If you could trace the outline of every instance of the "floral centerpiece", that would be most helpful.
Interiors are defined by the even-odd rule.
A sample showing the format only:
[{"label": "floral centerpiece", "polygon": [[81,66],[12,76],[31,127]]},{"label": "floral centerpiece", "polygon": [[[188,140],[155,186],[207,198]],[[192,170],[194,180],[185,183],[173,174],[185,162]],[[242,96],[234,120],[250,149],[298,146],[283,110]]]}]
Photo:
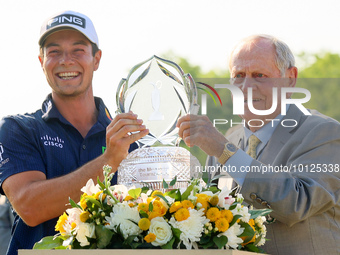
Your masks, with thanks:
[{"label": "floral centerpiece", "polygon": [[220,190],[215,186],[211,184],[202,185],[202,179],[193,179],[185,190],[168,188],[175,184],[176,179],[172,180],[169,184],[163,181],[163,186],[167,191],[152,190],[147,187],[138,188],[134,187],[128,188],[123,185],[109,186],[112,178],[111,167],[103,166],[104,181],[97,180],[96,186],[91,178],[81,190],[83,193],[78,204],[70,199],[71,208],[61,215],[55,227],[58,234],[53,237],[46,237],[34,245],[34,249],[147,249],[154,248],[177,249],[224,249],[234,249],[263,252],[260,246],[264,244],[266,240],[265,216],[271,211],[267,209],[259,210],[252,210],[242,204],[243,198],[241,194],[237,194],[227,189]]}]

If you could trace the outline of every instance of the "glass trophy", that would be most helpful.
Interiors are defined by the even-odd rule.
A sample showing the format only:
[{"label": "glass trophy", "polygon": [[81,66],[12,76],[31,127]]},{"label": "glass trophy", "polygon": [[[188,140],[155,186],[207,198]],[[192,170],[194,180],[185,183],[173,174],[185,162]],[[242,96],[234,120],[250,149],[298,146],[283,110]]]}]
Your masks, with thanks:
[{"label": "glass trophy", "polygon": [[149,59],[133,67],[126,79],[122,79],[117,90],[117,113],[125,113],[131,111],[136,114],[143,120],[143,124],[149,129],[149,134],[137,141],[139,148],[131,152],[121,163],[118,169],[118,183],[129,186],[133,185],[138,186],[149,186],[154,189],[163,189],[163,180],[168,183],[176,177],[177,182],[173,188],[185,188],[192,177],[198,177],[200,164],[196,157],[192,156],[188,150],[179,146],[180,140],[176,126],[178,118],[187,114],[197,114],[199,107],[197,103],[197,89],[195,83],[190,74],[184,74],[183,71],[176,63],[154,56]]}]

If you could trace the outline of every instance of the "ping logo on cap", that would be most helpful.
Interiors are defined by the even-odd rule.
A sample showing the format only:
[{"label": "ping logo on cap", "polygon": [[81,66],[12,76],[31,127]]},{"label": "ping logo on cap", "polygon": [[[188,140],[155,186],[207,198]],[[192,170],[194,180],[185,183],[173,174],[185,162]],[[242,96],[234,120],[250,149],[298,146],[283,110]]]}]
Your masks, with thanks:
[{"label": "ping logo on cap", "polygon": [[86,20],[83,18],[75,15],[67,14],[63,14],[58,16],[57,16],[48,21],[47,25],[46,26],[46,30],[47,30],[53,27],[63,24],[70,24],[79,26],[85,29],[86,25]]}]

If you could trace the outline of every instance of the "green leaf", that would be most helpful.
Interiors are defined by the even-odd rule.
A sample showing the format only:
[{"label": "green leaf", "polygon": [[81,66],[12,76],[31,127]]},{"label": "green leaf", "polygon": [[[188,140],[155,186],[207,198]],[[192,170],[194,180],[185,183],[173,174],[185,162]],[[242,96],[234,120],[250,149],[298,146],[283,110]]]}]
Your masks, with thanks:
[{"label": "green leaf", "polygon": [[182,201],[185,200],[187,200],[190,194],[193,189],[193,185],[190,185],[182,195],[181,197]]},{"label": "green leaf", "polygon": [[178,189],[174,189],[169,191],[165,193],[164,192],[164,196],[168,196],[172,198],[175,198],[177,190]]},{"label": "green leaf", "polygon": [[174,186],[177,181],[177,176],[175,176],[175,178],[170,182],[170,186]]},{"label": "green leaf", "polygon": [[135,199],[136,199],[140,196],[142,189],[140,188],[135,188],[137,189],[132,189],[128,191],[128,194]]},{"label": "green leaf", "polygon": [[255,219],[260,216],[264,216],[267,215],[273,211],[270,209],[254,209],[252,210],[248,210],[248,211],[251,215],[250,219]]},{"label": "green leaf", "polygon": [[213,238],[213,242],[216,244],[219,249],[221,249],[227,244],[228,240],[229,239],[225,236],[223,235],[219,237],[216,236]]},{"label": "green leaf", "polygon": [[255,235],[255,231],[254,230],[248,223],[241,222],[239,223],[244,229],[244,230],[242,234],[238,236],[243,237],[248,237],[243,241],[246,243],[250,241],[253,237]]},{"label": "green leaf", "polygon": [[158,194],[156,196],[162,199],[169,205],[169,201],[162,195]]},{"label": "green leaf", "polygon": [[173,237],[168,243],[160,247],[163,249],[173,249],[173,244],[175,240],[175,237]]},{"label": "green leaf", "polygon": [[153,205],[150,201],[149,206],[149,212],[152,212],[153,210]]},{"label": "green leaf", "polygon": [[70,198],[69,197],[69,201],[71,205],[73,208],[77,208],[82,209],[82,207],[76,203]]},{"label": "green leaf", "polygon": [[169,186],[168,185],[164,179],[163,180],[163,187],[164,189],[168,189]]},{"label": "green leaf", "polygon": [[230,228],[238,219],[242,217],[241,215],[235,215],[233,218],[233,219],[229,225]]},{"label": "green leaf", "polygon": [[99,176],[97,178],[97,182],[103,191],[105,189],[105,185],[100,181]]},{"label": "green leaf", "polygon": [[102,225],[96,225],[95,229],[95,233],[97,238],[97,245],[99,249],[103,249],[107,247],[109,244],[113,235],[113,232],[104,226]]},{"label": "green leaf", "polygon": [[176,228],[172,227],[171,226],[174,237],[178,239],[179,240],[180,240],[180,236],[182,232],[182,231]]},{"label": "green leaf", "polygon": [[148,218],[148,214],[142,210],[139,212],[139,213],[142,218]]},{"label": "green leaf", "polygon": [[43,238],[33,246],[33,249],[55,249],[58,247],[62,246],[64,240],[60,237],[58,236],[56,237],[52,236],[48,236]]},{"label": "green leaf", "polygon": [[175,201],[182,201],[182,195],[180,191],[181,190],[177,190],[175,197]]}]

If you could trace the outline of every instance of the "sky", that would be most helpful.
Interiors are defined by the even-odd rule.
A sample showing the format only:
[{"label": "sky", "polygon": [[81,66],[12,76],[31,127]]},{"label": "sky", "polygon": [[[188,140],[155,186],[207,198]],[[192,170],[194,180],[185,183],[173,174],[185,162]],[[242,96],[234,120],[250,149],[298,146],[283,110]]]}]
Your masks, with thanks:
[{"label": "sky", "polygon": [[0,72],[1,78],[0,107],[0,117],[11,114],[32,112],[40,108],[43,101],[51,90],[42,71],[38,58],[39,49],[38,42],[41,24],[45,19],[62,10],[71,10],[83,13],[91,18],[96,28],[99,39],[99,45],[103,53],[99,69],[95,72],[93,82],[94,94],[102,98],[112,114],[116,108],[116,89],[121,79],[126,77],[132,67],[154,55],[161,55],[170,51],[179,56],[187,58],[191,64],[200,66],[205,71],[217,68],[226,70],[229,54],[234,45],[243,38],[255,34],[271,34],[285,41],[296,55],[301,52],[314,53],[325,51],[340,53],[340,1],[336,0],[287,0],[283,1],[267,0],[126,0],[53,0],[0,0],[1,48]]}]

